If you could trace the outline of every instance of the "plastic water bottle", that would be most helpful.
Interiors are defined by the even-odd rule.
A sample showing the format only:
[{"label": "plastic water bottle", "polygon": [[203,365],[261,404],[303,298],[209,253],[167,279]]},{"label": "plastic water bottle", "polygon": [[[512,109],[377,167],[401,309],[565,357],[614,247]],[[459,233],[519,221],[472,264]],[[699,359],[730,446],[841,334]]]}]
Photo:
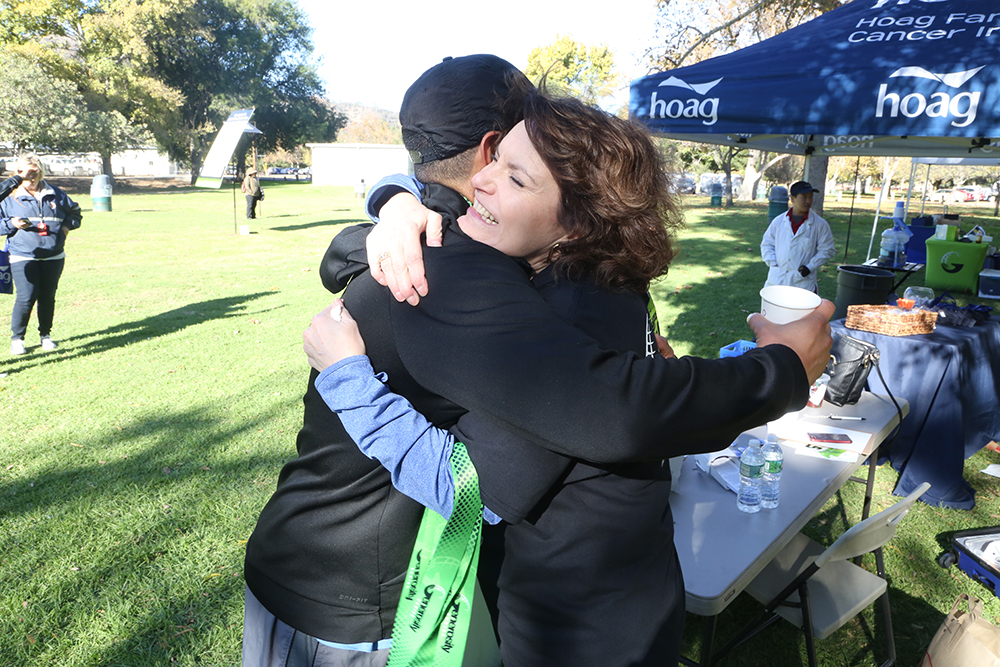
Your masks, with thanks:
[{"label": "plastic water bottle", "polygon": [[893,226],[881,234],[880,251],[877,265],[894,268],[902,268],[906,263],[906,247],[912,234],[905,224],[905,209],[904,202],[897,202],[892,218]]},{"label": "plastic water bottle", "polygon": [[764,456],[758,439],[751,439],[749,445],[743,452],[740,459],[740,487],[737,500],[738,509],[744,512],[753,513],[759,512],[761,504],[761,481],[764,464]]},{"label": "plastic water bottle", "polygon": [[761,506],[765,509],[772,509],[777,508],[780,500],[780,479],[783,466],[783,452],[779,445],[777,435],[769,434],[762,450],[764,463],[761,485]]},{"label": "plastic water bottle", "polygon": [[905,251],[909,236],[904,232],[894,227],[882,232],[881,238],[878,265],[895,268],[901,268],[906,262],[906,255]]}]

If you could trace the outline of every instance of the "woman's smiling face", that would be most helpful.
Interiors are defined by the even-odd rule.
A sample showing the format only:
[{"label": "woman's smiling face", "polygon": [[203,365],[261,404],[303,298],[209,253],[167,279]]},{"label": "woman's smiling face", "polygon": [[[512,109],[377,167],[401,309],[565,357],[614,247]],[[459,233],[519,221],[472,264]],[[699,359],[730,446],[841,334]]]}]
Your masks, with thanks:
[{"label": "woman's smiling face", "polygon": [[545,267],[549,252],[553,245],[567,236],[558,222],[560,190],[551,173],[530,141],[522,121],[503,139],[494,155],[493,161],[472,178],[475,197],[474,206],[457,220],[461,229],[473,239],[491,246],[509,256],[523,258],[537,271]]}]

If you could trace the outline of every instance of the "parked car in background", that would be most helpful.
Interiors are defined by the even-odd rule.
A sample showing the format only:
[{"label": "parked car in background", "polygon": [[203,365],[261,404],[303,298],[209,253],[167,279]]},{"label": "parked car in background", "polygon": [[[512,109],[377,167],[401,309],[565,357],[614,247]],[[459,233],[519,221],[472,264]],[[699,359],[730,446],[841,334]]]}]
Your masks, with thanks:
[{"label": "parked car in background", "polygon": [[49,175],[54,176],[71,176],[82,175],[82,167],[73,163],[72,158],[60,156],[45,156],[40,158],[45,168],[45,172]]},{"label": "parked car in background", "polygon": [[967,202],[979,200],[978,192],[978,188],[971,186],[964,186],[954,189],[955,197],[954,202],[962,201]]},{"label": "parked car in background", "polygon": [[103,167],[101,160],[99,158],[88,156],[84,156],[73,159],[78,160],[85,176],[95,176],[102,173]]},{"label": "parked car in background", "polygon": [[956,203],[965,201],[966,193],[962,192],[957,189],[938,189],[929,194],[924,197],[925,201],[940,203]]},{"label": "parked car in background", "polygon": [[677,179],[677,191],[681,194],[695,194],[696,188],[694,179],[690,177],[681,177]]},{"label": "parked car in background", "polygon": [[94,176],[102,172],[102,166],[100,160],[94,157],[81,155],[71,156],[50,155],[39,157],[45,167],[46,173],[52,176]]}]

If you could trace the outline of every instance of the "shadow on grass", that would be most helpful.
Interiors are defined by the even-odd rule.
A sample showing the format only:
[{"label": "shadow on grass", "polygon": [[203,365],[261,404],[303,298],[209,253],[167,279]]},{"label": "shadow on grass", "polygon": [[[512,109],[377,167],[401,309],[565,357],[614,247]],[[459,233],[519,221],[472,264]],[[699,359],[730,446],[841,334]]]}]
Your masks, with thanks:
[{"label": "shadow on grass", "polygon": [[[881,602],[877,601],[826,639],[815,641],[818,663],[822,665],[839,665],[845,667],[866,667],[883,664],[889,658]],[[944,615],[925,601],[890,587],[890,605],[897,665],[918,665]],[[795,666],[807,664],[805,639],[803,630],[780,618],[775,624],[765,629],[720,659],[719,664],[753,666]],[[746,624],[767,619],[761,613],[763,606],[747,594],[739,595],[719,616],[713,649],[719,650]],[[687,613],[682,654],[699,660],[703,634],[708,619]],[[923,626],[917,627],[899,620],[918,616],[930,619]]]},{"label": "shadow on grass", "polygon": [[353,225],[371,222],[366,218],[353,218],[351,219],[336,219],[317,221],[296,225],[281,226],[271,227],[271,231],[282,232],[292,232],[319,227],[326,227],[344,225]]},{"label": "shadow on grass", "polygon": [[[274,447],[237,451],[232,448],[270,426],[284,407],[250,418],[237,414],[220,418],[214,405],[175,413],[151,415],[117,433],[94,440],[42,472],[0,485],[3,512],[0,523],[1,584],[18,589],[18,612],[0,621],[0,664],[58,664],[48,660],[75,657],[74,664],[121,665],[169,664],[183,657],[183,664],[231,665],[238,662],[242,595],[243,544],[282,464],[295,455],[294,433],[277,435]],[[233,523],[238,516],[236,534],[219,536],[213,527],[216,522]],[[122,443],[146,442],[122,454]],[[115,639],[105,644],[93,637],[101,635]]]},{"label": "shadow on grass", "polygon": [[21,357],[3,370],[13,373],[32,367],[100,353],[134,343],[175,333],[209,320],[234,318],[242,314],[247,304],[268,294],[259,292],[244,295],[221,298],[189,304],[139,320],[117,324],[95,332],[79,335],[59,340],[68,348],[58,352],[39,355],[40,346],[28,347],[31,354]]}]

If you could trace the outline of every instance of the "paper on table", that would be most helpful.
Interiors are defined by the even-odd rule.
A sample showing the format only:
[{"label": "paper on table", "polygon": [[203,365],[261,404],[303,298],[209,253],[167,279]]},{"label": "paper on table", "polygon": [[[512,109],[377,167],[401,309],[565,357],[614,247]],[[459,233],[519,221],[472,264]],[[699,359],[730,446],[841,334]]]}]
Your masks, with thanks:
[{"label": "paper on table", "polygon": [[795,445],[794,449],[796,453],[814,457],[837,461],[848,462],[852,463],[858,460],[859,454],[856,452],[822,446],[818,444],[806,444],[792,443]]},{"label": "paper on table", "polygon": [[694,455],[695,462],[697,467],[708,474],[725,488],[735,493],[738,492],[740,482],[739,453],[731,447],[721,451],[705,454]]}]

